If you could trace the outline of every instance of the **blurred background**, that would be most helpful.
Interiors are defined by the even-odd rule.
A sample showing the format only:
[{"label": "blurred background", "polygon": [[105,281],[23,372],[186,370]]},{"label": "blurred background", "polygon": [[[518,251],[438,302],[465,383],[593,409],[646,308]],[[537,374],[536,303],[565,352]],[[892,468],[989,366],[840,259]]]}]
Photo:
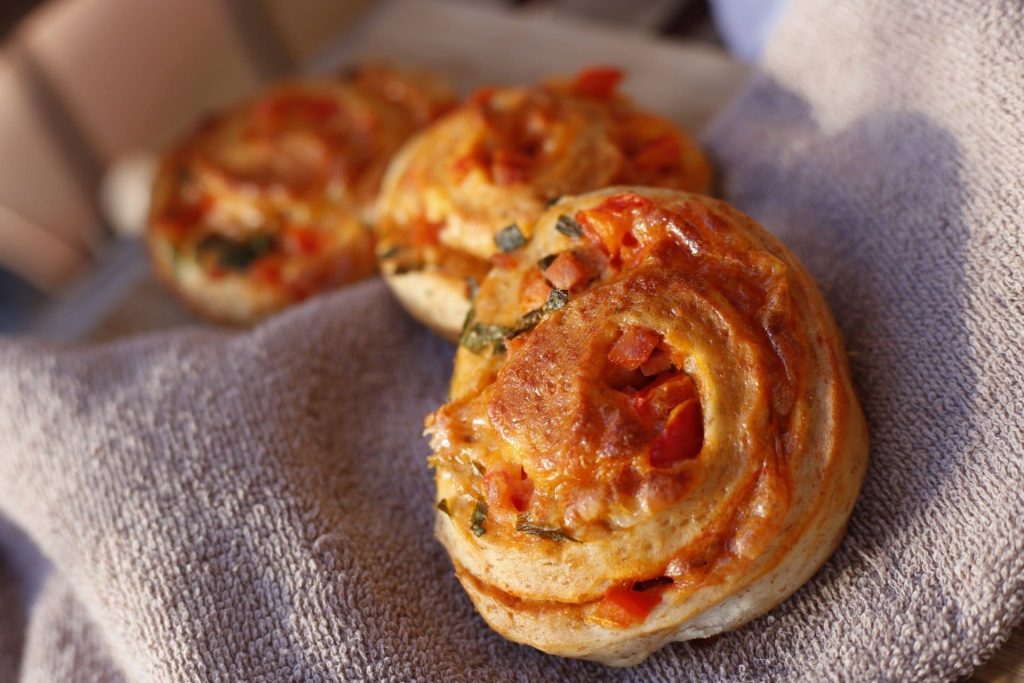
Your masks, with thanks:
[{"label": "blurred background", "polygon": [[[120,236],[142,229],[131,217],[144,211],[145,187],[111,197],[111,172],[130,182],[161,148],[188,129],[203,112],[242,97],[270,79],[309,70],[330,47],[358,28],[382,4],[363,0],[4,0],[0,5],[0,159],[0,333],[27,330],[55,302],[64,300],[96,271]],[[511,13],[554,16],[680,40],[722,45],[723,40],[739,59],[753,59],[770,24],[770,9],[779,2],[748,0],[710,3],[704,0],[454,0],[478,7],[486,4]]]}]

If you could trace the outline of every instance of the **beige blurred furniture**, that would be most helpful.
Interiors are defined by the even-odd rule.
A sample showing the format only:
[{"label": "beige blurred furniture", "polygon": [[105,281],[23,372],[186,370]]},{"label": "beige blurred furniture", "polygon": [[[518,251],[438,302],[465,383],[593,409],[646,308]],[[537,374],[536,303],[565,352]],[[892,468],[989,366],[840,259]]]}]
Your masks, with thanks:
[{"label": "beige blurred furniture", "polygon": [[300,69],[357,20],[374,3],[364,0],[51,0],[24,21],[0,55],[0,153],[7,162],[0,170],[0,264],[38,288],[55,295],[91,267],[96,254],[113,235],[102,219],[97,190],[106,167],[127,155],[158,151],[191,126],[203,112],[244,96],[266,80]]},{"label": "beige blurred furniture", "polygon": [[71,277],[82,272],[90,258],[90,252],[104,239],[92,201],[73,169],[67,162],[62,149],[47,127],[38,103],[34,98],[30,81],[20,68],[20,57],[9,50],[0,55],[0,156],[5,162],[0,167],[0,262],[39,289],[52,291],[66,284]]}]

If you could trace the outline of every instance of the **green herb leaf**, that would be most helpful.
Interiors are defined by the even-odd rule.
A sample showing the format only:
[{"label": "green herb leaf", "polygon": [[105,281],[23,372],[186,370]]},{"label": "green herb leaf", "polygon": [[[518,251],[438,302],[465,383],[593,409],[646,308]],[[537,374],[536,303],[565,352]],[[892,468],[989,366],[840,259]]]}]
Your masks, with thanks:
[{"label": "green herb leaf", "polygon": [[463,336],[465,336],[472,325],[475,317],[475,309],[472,303],[469,309],[464,320],[460,334],[460,343]]},{"label": "green herb leaf", "polygon": [[451,512],[449,508],[448,503],[446,499],[441,499],[436,506],[437,509],[445,514],[449,517],[451,517]]},{"label": "green herb leaf", "polygon": [[477,537],[484,535],[486,531],[483,525],[487,516],[488,506],[482,501],[477,501],[472,515],[470,529],[473,534]]},{"label": "green herb leaf", "polygon": [[459,339],[459,344],[467,348],[474,353],[480,353],[489,346],[496,346],[502,341],[507,330],[504,326],[474,322],[475,311],[472,306],[467,313]]},{"label": "green herb leaf", "polygon": [[530,311],[521,316],[515,327],[508,331],[505,337],[507,339],[511,339],[530,331],[538,325],[548,314],[565,306],[568,301],[569,295],[567,290],[553,289],[550,294],[548,299],[542,307]]},{"label": "green herb leaf", "polygon": [[229,242],[227,238],[222,235],[216,233],[212,233],[205,236],[195,244],[195,250],[198,254],[202,254],[206,252],[215,252],[220,250]]},{"label": "green herb leaf", "polygon": [[474,353],[479,353],[488,347],[492,347],[497,351],[503,350],[504,346],[503,342],[509,332],[508,328],[501,325],[481,323],[473,323],[466,328],[460,338],[459,343]]},{"label": "green herb leaf", "polygon": [[275,240],[273,236],[265,233],[261,233],[253,236],[249,241],[248,246],[257,256],[261,256],[270,251],[275,245]]},{"label": "green herb leaf", "polygon": [[219,266],[232,270],[239,271],[246,270],[251,264],[273,249],[277,242],[271,234],[262,233],[254,235],[245,241],[235,240],[219,234],[210,234],[197,243],[195,247],[197,254],[213,253]]},{"label": "green herb leaf", "polygon": [[530,522],[526,514],[518,515],[515,529],[517,531],[559,542],[563,541],[580,542],[567,534],[563,529],[555,528],[541,527]]},{"label": "green herb leaf", "polygon": [[525,245],[526,239],[517,224],[511,224],[498,232],[495,236],[495,242],[498,248],[501,252],[506,253],[513,251]]},{"label": "green herb leaf", "polygon": [[552,289],[552,290],[547,301],[544,305],[542,310],[546,313],[549,313],[562,308],[565,306],[569,299],[569,294],[568,290],[560,289]]},{"label": "green herb leaf", "polygon": [[674,582],[672,578],[665,576],[658,577],[642,581],[635,582],[633,585],[632,590],[641,592],[665,585],[673,584]]},{"label": "green herb leaf", "polygon": [[524,314],[512,328],[501,325],[473,322],[474,311],[471,309],[464,324],[459,343],[474,353],[479,353],[490,346],[497,352],[505,351],[505,340],[514,338],[533,329],[550,313],[565,306],[569,298],[568,290],[553,289],[544,305]]},{"label": "green herb leaf", "polygon": [[400,245],[394,245],[378,253],[378,259],[383,260],[389,260],[395,258],[404,248]]},{"label": "green herb leaf", "polygon": [[559,254],[550,254],[537,261],[537,265],[541,271],[545,271],[557,257]]},{"label": "green herb leaf", "polygon": [[521,316],[515,327],[508,331],[506,338],[512,339],[533,329],[544,317],[545,313],[543,307],[529,311]]},{"label": "green herb leaf", "polygon": [[578,222],[568,215],[563,214],[558,217],[555,227],[557,231],[566,236],[572,238],[578,238],[582,236],[583,232],[582,228]]}]

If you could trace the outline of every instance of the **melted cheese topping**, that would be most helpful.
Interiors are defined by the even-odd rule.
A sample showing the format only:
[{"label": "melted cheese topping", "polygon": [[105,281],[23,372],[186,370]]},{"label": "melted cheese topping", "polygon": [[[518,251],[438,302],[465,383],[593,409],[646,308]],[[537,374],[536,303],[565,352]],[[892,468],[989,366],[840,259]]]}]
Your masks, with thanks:
[{"label": "melted cheese topping", "polygon": [[533,232],[533,224],[551,201],[563,195],[582,192],[619,183],[632,183],[704,192],[709,188],[710,166],[694,142],[673,123],[638,109],[615,91],[622,74],[615,70],[593,69],[573,79],[526,87],[482,90],[411,143],[390,168],[381,196],[378,251],[384,273],[397,273],[421,269],[457,280],[469,278],[479,283],[496,255],[495,233],[513,224],[528,238]]},{"label": "melted cheese topping", "polygon": [[[862,420],[852,401],[840,340],[813,284],[791,254],[752,221],[718,200],[669,191],[612,189],[558,202],[543,215],[528,243],[491,271],[481,286],[468,328],[477,346],[459,348],[449,402],[427,419],[439,492],[450,515],[438,524],[473,600],[549,621],[598,624],[605,628],[663,629],[698,608],[694,597],[716,588],[726,594],[777,566],[829,501],[822,493],[836,476],[856,489],[866,452]],[[849,469],[832,475],[833,462],[847,458],[858,464]],[[835,439],[836,429],[853,429],[854,440]],[[567,253],[575,265],[555,268]],[[483,504],[486,520],[472,522]]]},{"label": "melted cheese topping", "polygon": [[379,66],[365,66],[337,79],[279,84],[245,104],[208,119],[166,156],[155,185],[150,218],[149,239],[160,273],[202,310],[216,317],[244,320],[259,316],[327,288],[367,276],[374,271],[373,240],[368,224],[386,163],[408,137],[452,105],[449,89],[431,76],[402,72]]}]

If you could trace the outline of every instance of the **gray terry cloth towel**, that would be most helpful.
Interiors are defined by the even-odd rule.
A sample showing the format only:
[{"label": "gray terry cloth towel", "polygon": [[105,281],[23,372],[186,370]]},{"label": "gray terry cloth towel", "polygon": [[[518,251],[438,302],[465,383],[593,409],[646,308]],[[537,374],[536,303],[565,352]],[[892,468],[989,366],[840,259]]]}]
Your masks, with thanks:
[{"label": "gray terry cloth towel", "polygon": [[85,349],[60,349],[22,342],[0,343],[0,510],[43,551],[54,567],[19,634],[0,636],[0,661],[18,647],[22,681],[242,681],[415,680],[435,681],[940,680],[961,677],[995,650],[1021,615],[1024,596],[1024,517],[1022,297],[1024,194],[1024,19],[1020,3],[795,1],[774,37],[760,74],[709,134],[730,198],[782,236],[816,273],[846,335],[872,434],[872,460],[846,542],[814,579],[785,604],[744,628],[707,644],[672,644],[638,667],[622,671],[548,656],[495,636],[474,613],[431,534],[434,509],[420,421],[443,400],[453,350],[407,319],[376,280],[312,302],[245,334],[189,330]]}]

